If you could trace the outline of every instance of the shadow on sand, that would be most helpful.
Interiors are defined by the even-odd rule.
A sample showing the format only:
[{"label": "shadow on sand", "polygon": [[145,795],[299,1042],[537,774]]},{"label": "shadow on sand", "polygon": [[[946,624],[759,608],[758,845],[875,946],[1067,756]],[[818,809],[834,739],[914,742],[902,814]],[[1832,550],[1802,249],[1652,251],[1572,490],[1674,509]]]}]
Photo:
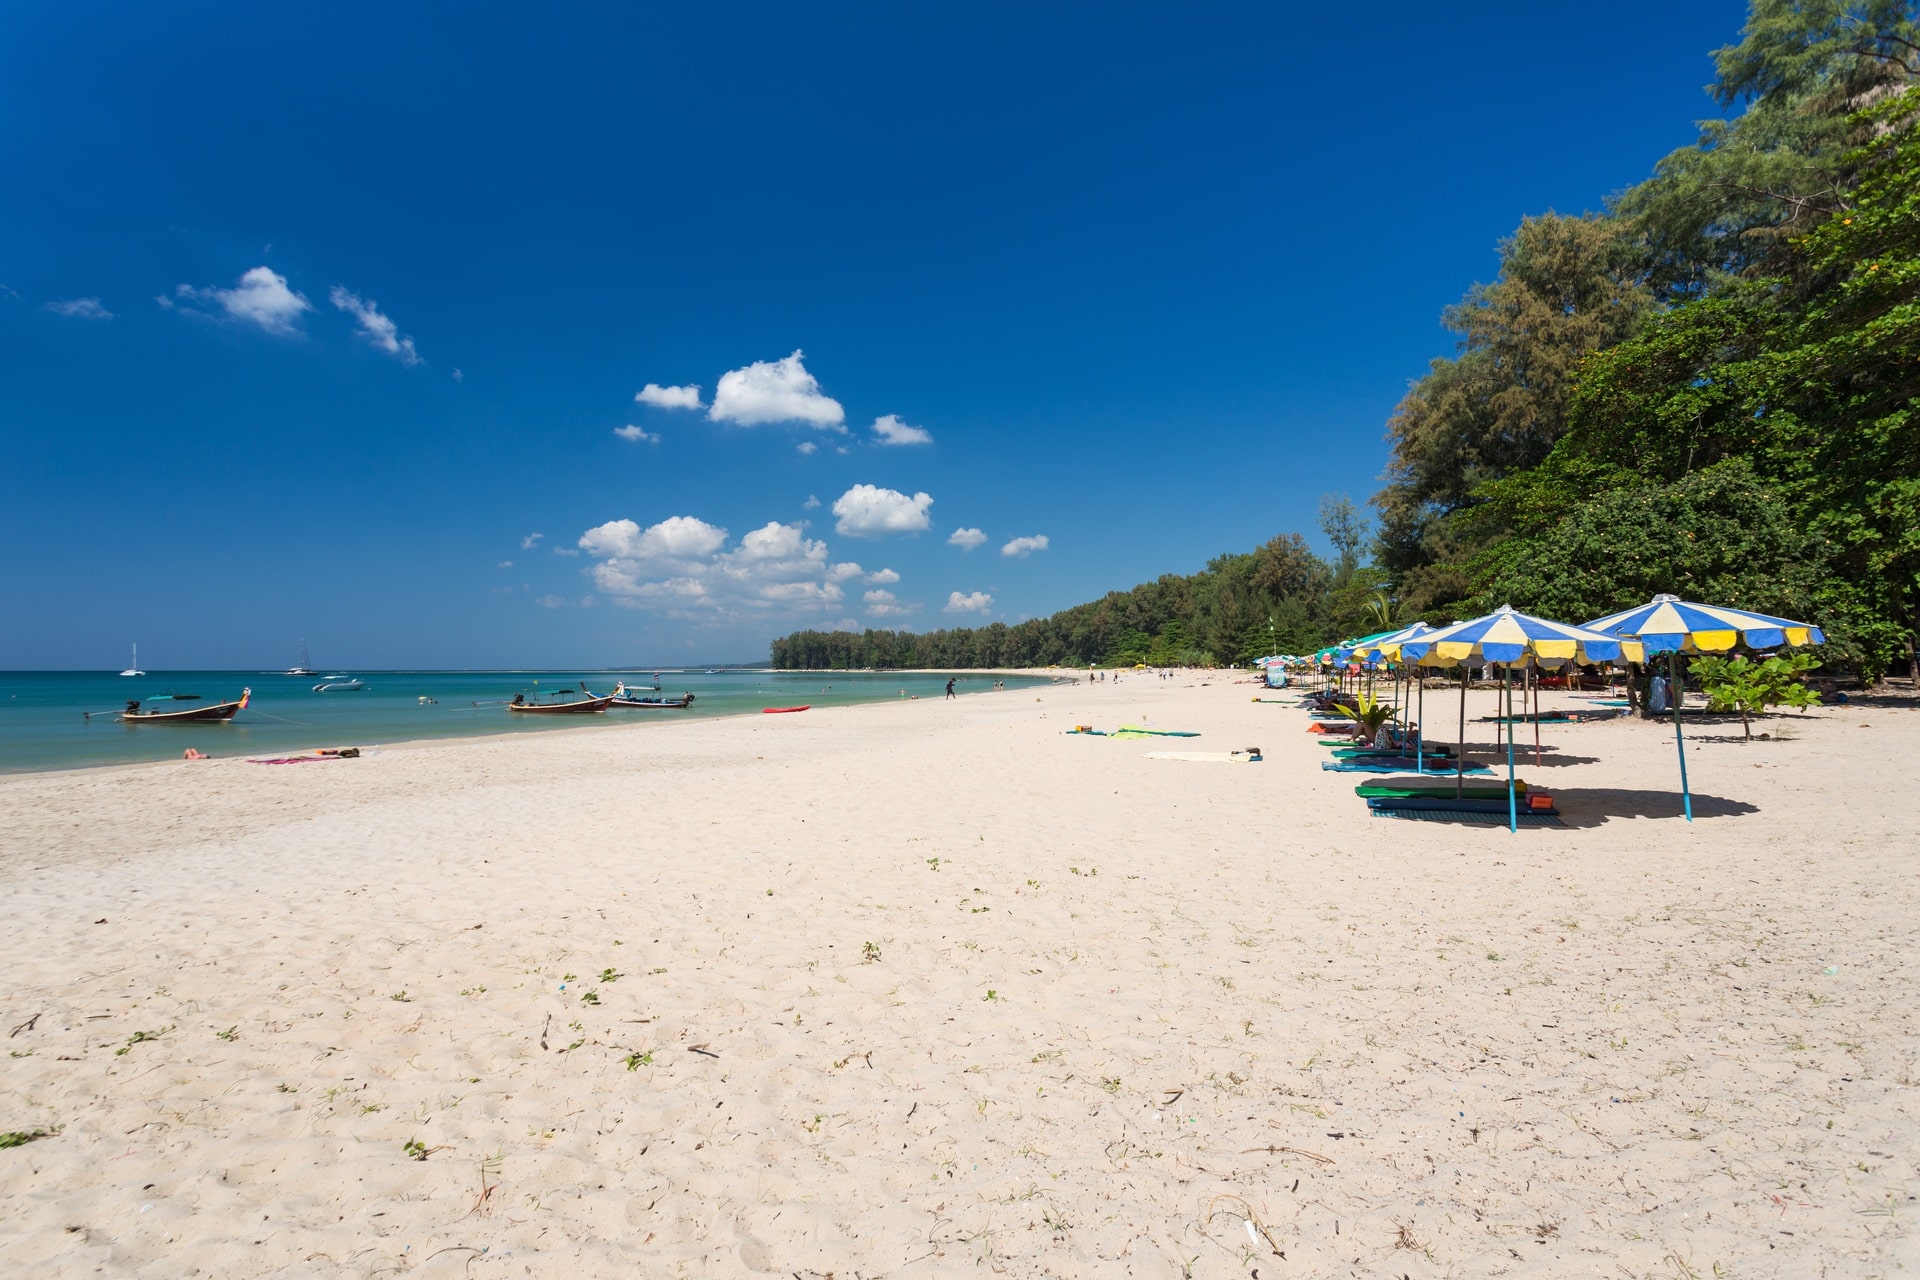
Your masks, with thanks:
[{"label": "shadow on sand", "polygon": [[[1600,826],[1613,819],[1640,818],[1684,820],[1683,800],[1678,790],[1600,789],[1556,790],[1552,792],[1563,821],[1568,827],[1587,828]],[[1695,792],[1691,798],[1695,820],[1749,815],[1761,811],[1755,804]]]},{"label": "shadow on sand", "polygon": [[[1567,753],[1559,750],[1553,744],[1542,742],[1539,764],[1535,763],[1534,747],[1531,742],[1523,741],[1516,744],[1514,759],[1516,771],[1525,768],[1549,768],[1598,763],[1601,758]],[[1506,749],[1504,744],[1467,742],[1466,758],[1469,764],[1483,764],[1503,772],[1506,764]],[[1434,744],[1457,749],[1457,744],[1452,742]]]}]

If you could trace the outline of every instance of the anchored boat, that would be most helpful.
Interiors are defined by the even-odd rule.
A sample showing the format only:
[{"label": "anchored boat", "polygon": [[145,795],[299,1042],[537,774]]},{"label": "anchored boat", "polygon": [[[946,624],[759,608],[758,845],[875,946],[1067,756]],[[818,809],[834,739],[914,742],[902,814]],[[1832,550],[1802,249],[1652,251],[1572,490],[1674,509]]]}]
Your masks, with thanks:
[{"label": "anchored boat", "polygon": [[[678,697],[660,696],[644,696],[640,691],[630,689],[622,682],[617,684],[611,696],[609,705],[616,708],[637,709],[675,709],[688,707],[695,699],[695,694],[684,693]],[[653,686],[653,693],[658,694],[659,685]]]},{"label": "anchored boat", "polygon": [[507,706],[509,712],[531,714],[588,714],[604,712],[613,700],[611,696],[593,695],[582,685],[578,692],[571,690],[555,690],[552,696],[557,700],[538,702],[539,694],[517,694]]},{"label": "anchored boat", "polygon": [[[143,710],[139,700],[130,699],[119,718],[123,723],[226,723],[249,704],[251,689],[246,688],[238,699],[202,706]],[[153,702],[166,701],[170,702],[197,700],[197,695],[164,695],[148,701]]]}]

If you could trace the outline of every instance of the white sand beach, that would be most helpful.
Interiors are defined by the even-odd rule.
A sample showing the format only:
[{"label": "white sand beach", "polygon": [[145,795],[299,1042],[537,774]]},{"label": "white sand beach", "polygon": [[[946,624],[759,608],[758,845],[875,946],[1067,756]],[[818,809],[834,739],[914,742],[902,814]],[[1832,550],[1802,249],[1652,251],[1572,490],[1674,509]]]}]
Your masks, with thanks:
[{"label": "white sand beach", "polygon": [[[1920,1270],[1920,884],[1911,785],[1920,710],[1861,704],[1766,720],[1772,740],[1742,744],[1737,723],[1700,726],[1689,744],[1697,821],[1681,821],[1671,729],[1630,721],[1544,726],[1548,755],[1520,775],[1558,797],[1568,829],[1523,831],[1372,819],[1294,711],[1222,676],[1049,688],[808,713],[389,747],[357,760],[271,768],[232,758],[0,778],[0,1131],[51,1135],[0,1151],[0,1272],[10,1276],[1034,1276],[1071,1277],[1890,1276]],[[1139,720],[1204,736],[1167,743],[1062,735]],[[1154,749],[1256,746],[1258,765],[1146,759]],[[1428,723],[1450,740],[1454,703],[1429,692]]]}]

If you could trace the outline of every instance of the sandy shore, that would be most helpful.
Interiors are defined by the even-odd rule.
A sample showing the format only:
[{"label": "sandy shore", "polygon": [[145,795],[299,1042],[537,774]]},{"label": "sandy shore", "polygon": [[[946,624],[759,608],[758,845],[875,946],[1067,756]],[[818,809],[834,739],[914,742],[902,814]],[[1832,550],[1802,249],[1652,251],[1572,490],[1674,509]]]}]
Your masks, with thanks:
[{"label": "sandy shore", "polygon": [[[1920,711],[1856,705],[1767,722],[1775,740],[1741,744],[1736,725],[1703,727],[1690,755],[1698,821],[1680,821],[1670,729],[1627,721],[1546,728],[1547,759],[1521,775],[1559,796],[1570,828],[1520,832],[1370,819],[1292,709],[1255,703],[1250,685],[1134,680],[683,725],[671,732],[601,729],[390,748],[356,761],[266,768],[235,759],[0,778],[1,1130],[53,1135],[0,1151],[0,1271],[11,1276],[938,1276],[988,1270],[1020,1276],[1887,1276],[1920,1268],[1920,897],[1910,785]],[[1147,760],[1159,743],[1061,735],[1064,728],[1141,720],[1204,733],[1193,749],[1266,748],[1257,766]]]}]

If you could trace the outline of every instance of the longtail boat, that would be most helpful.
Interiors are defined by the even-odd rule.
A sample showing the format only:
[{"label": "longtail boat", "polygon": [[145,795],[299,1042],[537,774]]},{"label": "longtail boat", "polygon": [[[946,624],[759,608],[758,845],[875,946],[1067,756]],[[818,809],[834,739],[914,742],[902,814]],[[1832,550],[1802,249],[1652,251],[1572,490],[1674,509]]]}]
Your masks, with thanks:
[{"label": "longtail boat", "polygon": [[506,706],[510,712],[533,714],[587,714],[604,712],[613,700],[611,696],[594,695],[585,690],[584,685],[577,696],[570,696],[573,691],[555,690],[556,695],[569,698],[565,701],[538,702],[531,699],[525,694],[519,694]]},{"label": "longtail boat", "polygon": [[[249,704],[251,689],[246,688],[238,699],[225,702],[175,710],[142,710],[139,700],[128,700],[126,708],[118,718],[125,723],[226,723]],[[187,701],[193,695],[169,695],[167,701]]]},{"label": "longtail boat", "polygon": [[[678,697],[654,696],[641,696],[640,691],[629,689],[623,682],[616,685],[610,699],[610,707],[629,709],[676,709],[689,707],[695,699],[695,694],[684,693]],[[659,686],[653,686],[656,693]]]}]

